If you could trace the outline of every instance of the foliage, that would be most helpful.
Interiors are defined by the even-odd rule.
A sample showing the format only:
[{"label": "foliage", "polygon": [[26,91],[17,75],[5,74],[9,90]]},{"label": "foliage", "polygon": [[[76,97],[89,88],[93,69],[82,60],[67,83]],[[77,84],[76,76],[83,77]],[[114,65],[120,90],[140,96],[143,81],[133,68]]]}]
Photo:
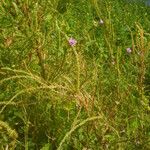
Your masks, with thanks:
[{"label": "foliage", "polygon": [[150,99],[150,42],[150,8],[141,3],[137,4],[128,2],[124,0],[117,1],[117,0],[58,0],[19,0],[7,1],[2,0],[0,3],[0,103],[0,149],[4,150],[8,149],[43,150],[68,150],[72,149],[76,150],[121,149],[149,149],[150,145],[150,131],[149,127]]}]

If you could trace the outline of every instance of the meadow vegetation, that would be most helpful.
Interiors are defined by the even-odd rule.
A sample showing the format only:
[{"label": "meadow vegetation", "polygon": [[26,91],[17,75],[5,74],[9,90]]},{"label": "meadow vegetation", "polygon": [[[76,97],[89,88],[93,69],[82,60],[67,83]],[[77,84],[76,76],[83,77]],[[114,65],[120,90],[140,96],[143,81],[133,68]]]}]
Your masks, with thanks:
[{"label": "meadow vegetation", "polygon": [[126,0],[11,0],[1,0],[0,3],[0,150],[90,150],[148,150],[150,147],[150,55],[150,7],[144,5],[144,3],[137,4],[124,2]]}]

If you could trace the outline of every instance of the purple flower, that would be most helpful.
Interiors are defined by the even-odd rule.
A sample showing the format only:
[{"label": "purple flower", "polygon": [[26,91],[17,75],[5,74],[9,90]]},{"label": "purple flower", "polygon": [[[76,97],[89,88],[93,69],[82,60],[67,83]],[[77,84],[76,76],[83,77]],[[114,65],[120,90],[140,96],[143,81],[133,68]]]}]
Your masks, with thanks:
[{"label": "purple flower", "polygon": [[75,39],[71,38],[70,38],[68,42],[69,42],[70,46],[75,46],[77,42]]},{"label": "purple flower", "polygon": [[105,23],[104,22],[101,18],[99,21],[100,26],[101,25]]},{"label": "purple flower", "polygon": [[127,53],[131,53],[132,51],[132,49],[130,48],[128,48],[126,49]]}]

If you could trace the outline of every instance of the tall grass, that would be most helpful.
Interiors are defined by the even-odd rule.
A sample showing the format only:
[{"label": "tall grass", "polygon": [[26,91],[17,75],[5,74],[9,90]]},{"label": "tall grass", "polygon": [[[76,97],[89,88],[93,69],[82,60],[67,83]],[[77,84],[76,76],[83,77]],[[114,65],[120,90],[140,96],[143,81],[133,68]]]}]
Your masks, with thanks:
[{"label": "tall grass", "polygon": [[[150,80],[149,72],[150,44],[150,29],[149,25],[150,21],[149,8],[141,4],[128,3],[124,1],[98,0],[73,0],[36,0],[20,0],[6,1],[2,0],[0,4],[0,106],[0,149],[4,150],[8,149],[43,150],[68,149],[82,150],[117,149],[121,150],[126,149],[149,149],[150,145],[149,114],[150,108],[149,104]],[[70,37],[78,41],[75,46],[71,46],[69,42]]]}]

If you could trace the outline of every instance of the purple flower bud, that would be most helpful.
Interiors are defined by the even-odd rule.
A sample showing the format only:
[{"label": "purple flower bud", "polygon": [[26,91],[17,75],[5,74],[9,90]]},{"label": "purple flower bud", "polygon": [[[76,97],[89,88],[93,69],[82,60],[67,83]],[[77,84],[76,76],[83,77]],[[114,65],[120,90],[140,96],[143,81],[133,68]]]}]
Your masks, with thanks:
[{"label": "purple flower bud", "polygon": [[68,42],[69,42],[70,46],[75,46],[77,42],[75,39],[71,38],[70,38]]},{"label": "purple flower bud", "polygon": [[128,48],[126,49],[127,53],[131,53],[132,51],[132,49],[130,48]]}]

